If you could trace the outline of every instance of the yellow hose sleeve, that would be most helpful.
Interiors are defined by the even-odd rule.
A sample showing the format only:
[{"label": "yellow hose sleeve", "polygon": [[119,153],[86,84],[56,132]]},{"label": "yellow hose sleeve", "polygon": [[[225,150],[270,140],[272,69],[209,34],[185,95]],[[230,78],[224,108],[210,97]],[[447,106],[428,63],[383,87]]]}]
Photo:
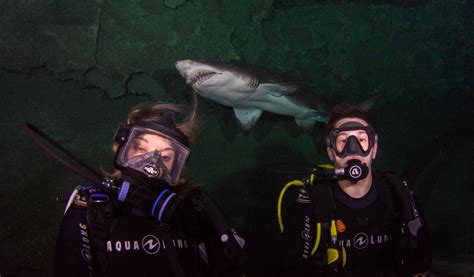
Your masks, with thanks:
[{"label": "yellow hose sleeve", "polygon": [[316,232],[315,243],[311,252],[311,257],[316,252],[319,246],[321,235],[321,223],[317,223],[316,226]]},{"label": "yellow hose sleeve", "polygon": [[284,229],[281,212],[281,206],[284,194],[289,187],[294,185],[295,186],[302,186],[303,184],[304,183],[300,180],[294,180],[289,182],[283,187],[283,188],[280,193],[278,200],[277,209],[277,213],[278,221],[281,233],[283,233]]}]

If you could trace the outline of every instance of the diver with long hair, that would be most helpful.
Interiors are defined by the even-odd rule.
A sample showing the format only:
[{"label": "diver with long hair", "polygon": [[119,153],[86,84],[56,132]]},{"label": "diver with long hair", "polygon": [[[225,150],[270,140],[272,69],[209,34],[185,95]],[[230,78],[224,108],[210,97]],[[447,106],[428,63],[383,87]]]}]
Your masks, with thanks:
[{"label": "diver with long hair", "polygon": [[184,113],[183,109],[174,104],[157,102],[138,106],[132,109],[128,116],[126,123],[120,125],[114,137],[113,148],[115,152],[114,166],[115,170],[103,183],[88,187],[77,188],[71,197],[60,228],[55,251],[55,276],[241,276],[241,266],[245,259],[242,247],[244,242],[229,224],[218,207],[204,191],[202,187],[193,183],[185,172],[185,166],[190,153],[190,146],[196,138],[197,128],[196,109],[181,122],[176,122],[176,116]]}]

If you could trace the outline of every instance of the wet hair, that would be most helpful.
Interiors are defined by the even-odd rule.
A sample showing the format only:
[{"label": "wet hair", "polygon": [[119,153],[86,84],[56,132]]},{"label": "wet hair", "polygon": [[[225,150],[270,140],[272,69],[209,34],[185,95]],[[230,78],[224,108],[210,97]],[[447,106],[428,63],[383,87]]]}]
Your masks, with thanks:
[{"label": "wet hair", "polygon": [[[166,121],[170,113],[174,114],[176,117],[185,115],[185,110],[184,106],[176,104],[161,102],[153,102],[155,103],[142,104],[135,106],[130,112],[127,118],[127,124],[129,124],[140,121],[148,121],[161,122]],[[195,111],[193,110],[180,122],[175,122],[176,128],[180,130],[183,134],[187,136],[190,144],[194,142],[199,130],[199,124],[196,115]]]},{"label": "wet hair", "polygon": [[[190,145],[192,145],[198,135],[200,128],[200,123],[196,114],[196,107],[197,103],[193,103],[193,107],[191,111],[187,112],[185,106],[177,104],[162,102],[154,102],[148,103],[140,104],[132,108],[127,117],[126,123],[129,124],[141,121],[152,121],[161,122],[166,120],[170,113],[173,113],[177,119],[184,118],[180,121],[176,120],[175,125],[183,134],[187,136]],[[193,188],[197,187],[197,185],[191,183],[185,168],[183,168],[180,179],[175,187],[179,195],[183,195],[190,191]],[[111,172],[105,172],[106,175],[113,179],[117,179],[121,177],[121,173],[118,169]],[[117,142],[113,142],[112,147],[112,151],[115,155],[119,146]]]},{"label": "wet hair", "polygon": [[328,123],[326,128],[325,136],[327,139],[332,129],[334,129],[336,123],[340,120],[346,118],[358,118],[363,120],[367,122],[369,126],[371,126],[377,132],[375,123],[372,117],[366,109],[360,106],[348,103],[340,103],[335,106],[330,114]]}]

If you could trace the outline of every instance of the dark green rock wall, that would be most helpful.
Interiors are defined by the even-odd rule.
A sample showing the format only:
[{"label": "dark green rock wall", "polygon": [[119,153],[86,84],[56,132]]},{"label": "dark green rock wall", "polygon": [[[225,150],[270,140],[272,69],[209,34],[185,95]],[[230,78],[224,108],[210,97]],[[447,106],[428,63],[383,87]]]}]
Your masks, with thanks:
[{"label": "dark green rock wall", "polygon": [[[259,64],[277,71],[299,70],[316,94],[327,95],[338,101],[360,102],[379,92],[386,92],[376,103],[373,109],[380,129],[380,144],[376,168],[390,168],[406,178],[416,191],[424,207],[432,231],[437,269],[441,272],[465,272],[474,259],[473,168],[474,146],[473,142],[474,4],[472,0],[408,1],[250,1],[146,0],[22,1],[0,0],[0,91],[1,107],[0,210],[0,276],[48,276],[51,272],[51,257],[63,207],[55,202],[56,195],[69,192],[83,181],[53,161],[27,139],[21,129],[22,121],[31,121],[92,166],[110,168],[110,143],[117,124],[134,104],[154,100],[190,103],[191,91],[174,68],[174,61],[186,58],[225,60],[233,59]],[[310,133],[300,132],[290,118],[266,113],[249,133],[241,133],[230,109],[200,97],[198,109],[204,128],[193,150],[189,165],[192,176],[207,187],[248,241],[252,271],[275,268],[279,257],[271,252],[278,240],[275,206],[278,193],[286,180],[299,176],[285,174],[270,165],[277,162],[316,163],[327,161],[321,139],[322,126],[318,126]]]}]

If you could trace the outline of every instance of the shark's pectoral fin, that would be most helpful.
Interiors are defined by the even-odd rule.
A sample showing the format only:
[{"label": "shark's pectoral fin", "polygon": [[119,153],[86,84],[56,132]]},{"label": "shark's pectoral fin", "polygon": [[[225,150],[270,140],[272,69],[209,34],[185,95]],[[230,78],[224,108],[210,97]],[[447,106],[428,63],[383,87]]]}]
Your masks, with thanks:
[{"label": "shark's pectoral fin", "polygon": [[270,83],[263,83],[265,84],[260,84],[257,90],[257,93],[262,95],[265,94],[269,94],[276,97],[280,97],[284,95],[292,94],[293,93],[300,88],[301,84],[302,83],[274,83],[276,84]]},{"label": "shark's pectoral fin", "polygon": [[262,110],[257,109],[253,108],[245,109],[238,108],[234,108],[234,112],[241,126],[244,130],[250,130],[255,123],[257,122],[260,117],[262,113]]},{"label": "shark's pectoral fin", "polygon": [[313,112],[310,118],[302,119],[295,118],[295,121],[298,126],[305,130],[309,130],[314,126],[315,122],[321,122],[327,124],[328,120],[328,114],[322,112],[314,111]]}]

